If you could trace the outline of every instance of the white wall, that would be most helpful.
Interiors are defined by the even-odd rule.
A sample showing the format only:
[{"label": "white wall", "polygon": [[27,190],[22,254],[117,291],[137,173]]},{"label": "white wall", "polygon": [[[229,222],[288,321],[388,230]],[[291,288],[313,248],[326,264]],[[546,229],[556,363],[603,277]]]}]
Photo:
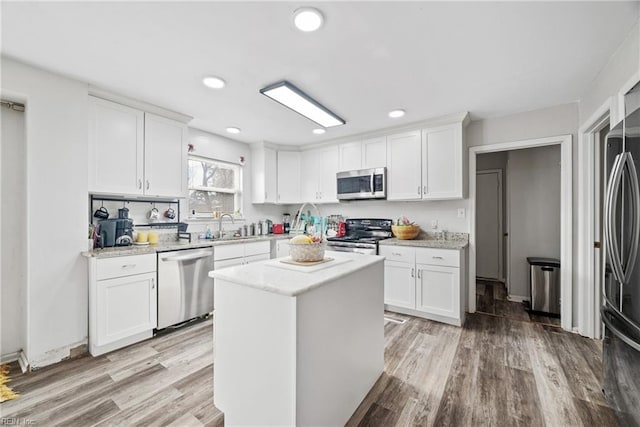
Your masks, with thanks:
[{"label": "white wall", "polygon": [[27,319],[26,300],[27,296],[26,267],[27,250],[26,245],[26,193],[25,126],[24,113],[1,106],[0,117],[2,136],[0,140],[1,164],[1,198],[2,202],[0,218],[1,242],[1,284],[0,292],[1,308],[0,317],[1,326],[0,356],[13,359],[19,351],[25,347],[27,334]]},{"label": "white wall", "polygon": [[559,145],[509,151],[507,164],[509,235],[510,242],[509,249],[509,295],[529,299],[528,265],[526,257],[535,257],[560,258],[561,179],[561,151]]},{"label": "white wall", "polygon": [[[189,143],[194,145],[194,150],[191,154],[237,164],[239,163],[240,157],[244,157],[245,161],[242,174],[243,205],[242,210],[245,221],[233,224],[225,219],[223,229],[230,229],[237,228],[242,223],[250,223],[265,219],[269,219],[275,222],[282,222],[282,213],[287,211],[287,207],[276,205],[255,205],[251,203],[251,150],[249,145],[218,135],[192,128],[189,128]],[[217,220],[187,220],[189,227],[189,231],[199,231],[209,225],[213,227]],[[187,213],[188,211],[186,199],[181,206],[181,211]],[[212,229],[217,230],[216,224]]]},{"label": "white wall", "polygon": [[[2,93],[18,94],[26,100],[26,151],[27,209],[26,216],[27,238],[27,277],[28,323],[26,349],[28,360],[34,368],[56,362],[69,355],[70,349],[86,343],[88,310],[86,262],[79,254],[86,249],[87,233],[88,186],[87,145],[87,85],[2,57]],[[63,215],[50,216],[49,211],[64,211]]]},{"label": "white wall", "polygon": [[[621,88],[631,80],[633,80],[632,85],[640,78],[639,71],[640,73],[640,22],[633,27],[623,42],[613,54],[608,62],[595,78],[589,90],[581,97],[579,107],[579,121],[581,126],[590,118],[603,103],[613,100],[612,113],[621,119],[622,117],[617,110],[616,98]],[[614,119],[613,126],[618,122]]]}]

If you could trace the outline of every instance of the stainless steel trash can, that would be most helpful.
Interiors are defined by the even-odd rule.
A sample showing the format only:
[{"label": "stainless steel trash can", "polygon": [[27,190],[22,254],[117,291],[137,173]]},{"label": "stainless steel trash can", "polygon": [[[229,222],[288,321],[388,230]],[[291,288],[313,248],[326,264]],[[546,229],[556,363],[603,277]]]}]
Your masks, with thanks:
[{"label": "stainless steel trash can", "polygon": [[551,258],[527,257],[530,268],[530,292],[531,310],[541,312],[560,315],[560,260]]}]

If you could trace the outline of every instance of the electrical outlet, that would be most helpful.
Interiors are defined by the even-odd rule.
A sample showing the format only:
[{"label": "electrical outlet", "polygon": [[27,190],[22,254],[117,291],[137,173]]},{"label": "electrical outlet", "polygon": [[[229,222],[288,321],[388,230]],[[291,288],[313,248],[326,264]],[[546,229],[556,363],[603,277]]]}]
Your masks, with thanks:
[{"label": "electrical outlet", "polygon": [[435,219],[431,221],[431,225],[432,229],[437,229],[438,225],[438,221],[439,220]]},{"label": "electrical outlet", "polygon": [[460,218],[464,218],[465,216],[465,208],[459,208],[457,211],[457,217]]}]

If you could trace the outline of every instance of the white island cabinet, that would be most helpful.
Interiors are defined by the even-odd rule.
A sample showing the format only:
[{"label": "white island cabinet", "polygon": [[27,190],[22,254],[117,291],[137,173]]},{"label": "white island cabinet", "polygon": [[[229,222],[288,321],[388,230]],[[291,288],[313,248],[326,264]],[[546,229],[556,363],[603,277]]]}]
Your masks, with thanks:
[{"label": "white island cabinet", "polygon": [[224,413],[225,425],[332,426],[344,425],[354,412],[383,371],[384,356],[383,283],[383,258],[375,256],[327,252],[332,261],[310,267],[291,266],[277,259],[213,271],[215,293],[214,348],[214,403]]}]

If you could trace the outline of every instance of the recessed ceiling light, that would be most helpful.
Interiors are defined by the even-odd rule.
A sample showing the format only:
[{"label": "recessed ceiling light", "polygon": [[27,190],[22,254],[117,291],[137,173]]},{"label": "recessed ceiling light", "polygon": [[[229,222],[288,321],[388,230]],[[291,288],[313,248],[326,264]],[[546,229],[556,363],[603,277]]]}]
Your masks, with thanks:
[{"label": "recessed ceiling light", "polygon": [[401,117],[405,115],[405,111],[401,109],[397,109],[399,110],[394,110],[388,113],[389,117],[393,118],[397,118]]},{"label": "recessed ceiling light", "polygon": [[233,134],[237,134],[241,132],[240,128],[234,127],[227,127],[226,130],[227,132]]},{"label": "recessed ceiling light", "polygon": [[327,131],[326,130],[321,128],[316,128],[318,129],[313,129],[312,133],[319,135],[323,134]]},{"label": "recessed ceiling light", "polygon": [[297,9],[294,13],[294,23],[297,28],[301,31],[306,32],[310,32],[318,30],[322,26],[323,22],[323,16],[320,11],[314,8],[306,7]]},{"label": "recessed ceiling light", "polygon": [[203,84],[208,87],[211,88],[215,89],[219,89],[223,88],[226,84],[224,80],[218,77],[210,76],[203,78]]},{"label": "recessed ceiling light", "polygon": [[282,81],[259,90],[261,93],[292,110],[306,117],[324,128],[336,126],[343,125],[347,122],[342,119],[288,81]]}]

